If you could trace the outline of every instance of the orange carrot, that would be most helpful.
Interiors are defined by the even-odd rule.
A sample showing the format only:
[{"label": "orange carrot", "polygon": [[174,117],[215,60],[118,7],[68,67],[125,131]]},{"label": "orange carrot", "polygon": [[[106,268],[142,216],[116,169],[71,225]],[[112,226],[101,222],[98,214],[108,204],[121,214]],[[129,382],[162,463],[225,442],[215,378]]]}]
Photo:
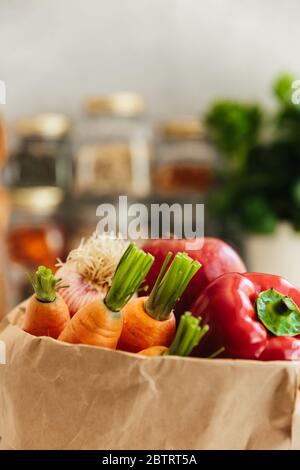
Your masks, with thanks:
[{"label": "orange carrot", "polygon": [[200,268],[201,266],[198,261],[193,261],[186,253],[177,253],[172,262],[167,272],[165,273],[169,261],[172,254],[168,253],[156,282],[149,297],[141,297],[137,299],[133,299],[123,308],[124,324],[118,346],[119,349],[132,352],[138,352],[144,349],[154,346],[160,346],[169,347],[174,337],[176,329],[176,322],[175,317],[172,311],[176,302],[181,296],[191,279]]},{"label": "orange carrot", "polygon": [[148,348],[147,348],[137,353],[137,354],[149,357],[154,357],[166,355],[170,349],[164,346],[153,346]]},{"label": "orange carrot", "polygon": [[31,280],[35,293],[28,301],[26,306],[24,323],[23,327],[24,331],[36,336],[49,336],[55,338],[57,338],[70,319],[68,307],[62,298],[56,291],[57,288],[60,288],[64,286],[59,286],[60,279],[56,279],[53,275],[51,270],[43,266],[40,266],[35,275]]},{"label": "orange carrot", "polygon": [[164,346],[153,346],[139,352],[138,354],[150,357],[168,355],[189,356],[194,348],[198,345],[200,341],[209,329],[208,324],[202,327],[200,326],[201,318],[192,317],[190,312],[187,312],[181,316],[176,335],[170,347],[168,348]]},{"label": "orange carrot", "polygon": [[72,318],[66,327],[61,333],[58,338],[61,341],[75,344],[79,343],[106,347],[111,349],[115,349],[118,341],[123,324],[123,318],[120,312],[112,312],[100,298],[80,308],[76,314]]},{"label": "orange carrot", "polygon": [[151,346],[169,346],[174,336],[176,328],[176,320],[173,311],[164,321],[159,321],[149,315],[145,310],[145,303],[149,297],[139,297],[130,301],[123,309],[124,323],[123,328],[118,346],[118,349],[133,352],[137,352]]},{"label": "orange carrot", "polygon": [[138,249],[132,242],[123,255],[118,265],[113,278],[111,287],[103,301],[100,297],[92,302],[80,308],[75,314],[60,335],[59,340],[71,343],[79,343],[100,346],[112,349],[116,348],[121,332],[123,324],[123,318],[122,309],[136,291],[144,279],[150,268],[154,260],[152,256]]}]

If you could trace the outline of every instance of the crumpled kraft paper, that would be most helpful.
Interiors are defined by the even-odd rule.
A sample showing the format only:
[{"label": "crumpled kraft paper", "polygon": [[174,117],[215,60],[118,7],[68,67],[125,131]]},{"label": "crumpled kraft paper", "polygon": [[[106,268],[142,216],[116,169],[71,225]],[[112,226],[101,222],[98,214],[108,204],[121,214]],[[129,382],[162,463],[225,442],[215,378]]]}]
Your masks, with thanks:
[{"label": "crumpled kraft paper", "polygon": [[145,358],[131,354],[82,345],[68,345],[49,338],[36,338],[24,332],[16,324],[21,321],[22,310],[18,308],[0,323],[0,339],[6,343],[7,365],[0,365],[0,449],[108,449],[112,450],[149,449],[300,449],[300,407],[299,403],[300,363],[295,363],[165,357]]}]

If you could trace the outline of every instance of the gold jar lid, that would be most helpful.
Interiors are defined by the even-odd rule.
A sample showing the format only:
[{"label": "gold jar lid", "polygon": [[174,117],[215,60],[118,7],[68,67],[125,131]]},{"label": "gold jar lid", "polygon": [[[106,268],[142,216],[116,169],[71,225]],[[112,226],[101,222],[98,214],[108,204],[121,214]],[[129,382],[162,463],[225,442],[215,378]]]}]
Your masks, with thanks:
[{"label": "gold jar lid", "polygon": [[160,127],[160,131],[161,135],[168,139],[179,139],[194,140],[202,138],[205,134],[205,130],[203,125],[201,124],[200,120],[193,118],[183,118],[171,120],[161,123]]},{"label": "gold jar lid", "polygon": [[95,96],[88,99],[84,102],[83,107],[84,110],[87,114],[92,115],[109,114],[117,116],[126,117],[133,117],[141,115],[145,110],[145,102],[142,96],[137,94],[124,92],[116,93],[104,96]]},{"label": "gold jar lid", "polygon": [[26,212],[30,212],[36,214],[47,215],[53,213],[57,207],[61,204],[64,198],[64,193],[62,189],[57,187],[47,186],[42,186],[38,187],[22,188],[12,189],[10,196],[13,208],[21,210]]},{"label": "gold jar lid", "polygon": [[71,122],[69,118],[65,115],[56,113],[46,113],[42,114],[39,114],[29,117],[22,118],[16,121],[15,126],[16,134],[22,137],[28,137],[37,136],[51,139],[55,139],[60,138],[68,134],[71,128]]}]

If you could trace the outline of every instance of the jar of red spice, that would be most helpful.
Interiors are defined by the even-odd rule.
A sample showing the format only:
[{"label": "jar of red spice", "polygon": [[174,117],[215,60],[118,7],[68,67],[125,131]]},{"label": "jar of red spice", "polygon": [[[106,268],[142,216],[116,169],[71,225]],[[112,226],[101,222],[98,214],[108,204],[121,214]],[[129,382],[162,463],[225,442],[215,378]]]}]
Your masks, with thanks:
[{"label": "jar of red spice", "polygon": [[63,200],[64,194],[61,189],[53,187],[38,187],[34,188],[28,188],[16,189],[11,192],[11,202],[12,208],[10,225],[7,236],[7,245],[9,257],[9,299],[11,306],[16,304],[31,294],[31,288],[26,273],[31,273],[35,272],[38,266],[43,265],[55,270],[55,266],[58,258],[63,258],[65,254],[65,243],[64,228],[58,218],[58,213],[59,207]]},{"label": "jar of red spice", "polygon": [[156,193],[166,196],[177,196],[180,194],[205,194],[212,185],[214,178],[214,170],[216,162],[216,153],[206,137],[205,130],[199,120],[192,118],[182,118],[184,119],[173,120],[162,123],[159,128],[155,156],[155,161],[153,171],[153,182]]}]

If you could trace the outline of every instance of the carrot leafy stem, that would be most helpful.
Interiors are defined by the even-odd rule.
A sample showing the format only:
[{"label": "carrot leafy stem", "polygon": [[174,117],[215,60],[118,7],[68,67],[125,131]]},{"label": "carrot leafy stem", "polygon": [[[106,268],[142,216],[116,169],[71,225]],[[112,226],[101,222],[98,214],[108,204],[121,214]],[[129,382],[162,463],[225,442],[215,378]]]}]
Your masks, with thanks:
[{"label": "carrot leafy stem", "polygon": [[172,254],[168,253],[162,266],[161,270],[154,286],[148,298],[145,303],[145,310],[151,317],[162,321],[167,319],[175,305],[183,293],[192,278],[200,268],[201,264],[195,260],[194,261],[185,253],[177,253],[167,271],[166,269]]},{"label": "carrot leafy stem", "polygon": [[152,255],[146,253],[141,249],[140,249],[133,243],[131,243],[126,250],[120,260],[115,272],[112,282],[112,284],[104,300],[105,303],[110,310],[116,312],[121,310],[137,290],[153,264],[154,259]]},{"label": "carrot leafy stem", "polygon": [[208,325],[202,327],[200,326],[201,318],[197,318],[192,316],[190,312],[186,312],[185,314],[181,316],[178,328],[177,329],[176,335],[168,351],[167,355],[189,356],[194,348],[197,346],[203,337],[207,332],[209,328]]},{"label": "carrot leafy stem", "polygon": [[28,275],[29,278],[34,290],[37,299],[42,302],[48,303],[53,302],[56,298],[56,292],[58,288],[68,287],[66,286],[60,286],[61,279],[55,278],[53,274],[51,269],[44,266],[39,266],[37,272],[32,276]]}]

